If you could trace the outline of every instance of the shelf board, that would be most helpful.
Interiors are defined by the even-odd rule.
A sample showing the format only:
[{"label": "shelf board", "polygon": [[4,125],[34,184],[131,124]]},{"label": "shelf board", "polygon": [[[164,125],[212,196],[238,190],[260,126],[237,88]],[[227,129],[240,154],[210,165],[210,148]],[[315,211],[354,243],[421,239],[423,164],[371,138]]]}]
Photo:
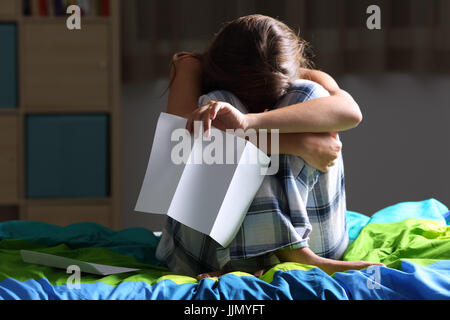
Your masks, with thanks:
[{"label": "shelf board", "polygon": [[[65,25],[67,18],[70,16],[68,15],[64,16],[23,16],[22,15],[21,20],[25,22],[38,23],[46,22],[44,23],[64,23]],[[108,23],[111,21],[111,17],[93,16],[87,16],[83,17],[82,15],[81,20],[81,28],[83,25],[83,23]]]},{"label": "shelf board", "polygon": [[0,207],[12,207],[19,206],[20,204],[19,200],[0,200]]},{"label": "shelf board", "polygon": [[[38,23],[65,23],[69,15],[65,16],[56,16],[58,17],[52,16],[20,16],[12,15],[10,16],[0,15],[0,23],[17,23],[21,22]],[[93,16],[89,16],[85,17],[81,17],[81,23],[96,23],[108,23],[111,21],[111,17]]]},{"label": "shelf board", "polygon": [[108,107],[69,107],[56,108],[34,107],[24,107],[22,110],[24,114],[87,114],[94,113],[92,114],[101,113],[109,113],[113,111]]},{"label": "shelf board", "polygon": [[10,16],[0,15],[0,23],[17,23],[19,19],[14,15]]},{"label": "shelf board", "polygon": [[33,199],[35,198],[29,199],[30,198],[24,199],[24,203],[28,206],[37,206],[60,205],[93,205],[91,206],[100,205],[110,205],[113,200],[109,197],[105,198],[45,198]]},{"label": "shelf board", "polygon": [[[17,82],[18,106],[14,108],[0,108],[0,120],[17,117],[17,164],[18,168],[17,187],[18,191],[17,199],[11,196],[0,202],[0,219],[30,219],[57,224],[65,224],[83,221],[91,221],[119,229],[121,225],[120,198],[120,75],[120,0],[111,0],[110,16],[81,16],[82,34],[65,32],[66,22],[69,15],[53,16],[23,16],[23,6],[21,0],[0,0],[0,24],[14,24],[17,28],[17,72],[18,78]],[[96,198],[26,198],[26,192],[27,187],[26,172],[27,155],[26,150],[26,115],[41,114],[105,114],[109,115],[110,137],[108,144],[111,151],[108,157],[109,191],[106,197]],[[32,99],[26,100],[28,92],[24,82],[33,75],[39,74],[39,70],[30,70],[25,58],[35,54],[35,50],[25,50],[30,43],[37,38],[30,37],[26,32],[36,28],[44,30],[58,30],[62,38],[44,35],[43,40],[49,39],[56,43],[54,53],[47,55],[52,63],[52,57],[58,57],[61,46],[60,40],[70,37],[83,39],[87,33],[86,47],[83,45],[77,46],[89,56],[92,52],[92,47],[96,48],[103,39],[107,39],[107,46],[102,52],[106,52],[107,58],[99,60],[99,68],[104,69],[107,74],[107,83],[108,93],[107,98],[100,101],[94,100],[74,101],[66,104],[64,99],[50,107],[42,101]],[[91,35],[93,30],[106,30],[105,36]],[[37,42],[37,54],[42,48],[41,43]],[[9,7],[5,10],[5,3],[10,3]],[[92,78],[88,78],[92,82],[98,83]],[[69,50],[72,44],[69,39]]]},{"label": "shelf board", "polygon": [[19,114],[19,108],[0,108],[0,116],[3,115],[15,115]]}]

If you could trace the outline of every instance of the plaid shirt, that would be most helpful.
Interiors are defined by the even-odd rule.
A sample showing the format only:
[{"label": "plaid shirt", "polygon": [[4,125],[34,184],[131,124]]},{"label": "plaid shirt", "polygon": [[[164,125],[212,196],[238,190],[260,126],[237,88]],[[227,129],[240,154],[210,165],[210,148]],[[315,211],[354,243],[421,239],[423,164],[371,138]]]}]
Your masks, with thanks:
[{"label": "plaid shirt", "polygon": [[[341,152],[335,164],[326,174],[311,167],[299,157],[292,155],[279,155],[279,170],[277,174],[265,177],[261,186],[257,193],[235,238],[228,247],[223,248],[208,236],[187,227],[168,217],[157,251],[157,257],[162,261],[174,272],[191,275],[218,270],[235,270],[251,272],[271,266],[280,262],[273,252],[279,249],[291,249],[309,246],[317,255],[328,258],[339,259],[345,251],[349,242],[345,216],[346,208],[343,159]],[[306,80],[298,80],[275,107],[278,108],[329,95],[325,89],[316,83]],[[236,96],[226,91],[214,91],[199,98],[199,107],[211,100],[226,101],[245,113],[245,108]]]}]

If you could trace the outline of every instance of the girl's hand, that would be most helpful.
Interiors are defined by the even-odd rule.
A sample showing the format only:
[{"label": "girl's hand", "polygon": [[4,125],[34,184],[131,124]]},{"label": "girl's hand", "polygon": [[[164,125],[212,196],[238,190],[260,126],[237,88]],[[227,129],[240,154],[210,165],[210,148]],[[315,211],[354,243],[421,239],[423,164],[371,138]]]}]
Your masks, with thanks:
[{"label": "girl's hand", "polygon": [[195,110],[189,115],[186,128],[189,132],[193,132],[194,126],[194,121],[202,121],[204,130],[206,137],[209,137],[211,125],[223,131],[227,129],[240,129],[247,130],[247,116],[241,112],[230,104],[225,102],[215,101],[209,101],[208,103]]},{"label": "girl's hand", "polygon": [[338,158],[340,150],[342,149],[342,144],[338,137],[337,132],[332,133],[313,133],[305,134],[301,141],[302,145],[302,151],[300,156],[311,166],[323,172],[328,172],[329,168],[335,164],[335,160]]}]

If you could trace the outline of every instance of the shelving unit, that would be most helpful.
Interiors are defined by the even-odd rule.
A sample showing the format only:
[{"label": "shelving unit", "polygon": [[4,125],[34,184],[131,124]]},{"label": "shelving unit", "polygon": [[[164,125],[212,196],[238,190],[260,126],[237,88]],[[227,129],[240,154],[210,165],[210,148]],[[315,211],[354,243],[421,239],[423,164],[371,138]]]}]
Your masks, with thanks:
[{"label": "shelving unit", "polygon": [[[0,87],[0,221],[21,219],[64,225],[79,222],[95,222],[114,229],[120,229],[120,127],[120,0],[110,0],[110,15],[106,17],[81,17],[82,30],[68,30],[66,26],[67,16],[47,17],[23,15],[22,1],[12,0],[1,0],[0,5],[0,44],[3,51],[9,49],[16,52],[16,59],[7,65],[15,64],[16,77],[0,78],[0,86],[3,79],[12,88],[16,88],[16,105],[2,104],[1,98],[12,93]],[[8,36],[2,35],[2,29],[16,39],[15,47],[5,46]]]}]

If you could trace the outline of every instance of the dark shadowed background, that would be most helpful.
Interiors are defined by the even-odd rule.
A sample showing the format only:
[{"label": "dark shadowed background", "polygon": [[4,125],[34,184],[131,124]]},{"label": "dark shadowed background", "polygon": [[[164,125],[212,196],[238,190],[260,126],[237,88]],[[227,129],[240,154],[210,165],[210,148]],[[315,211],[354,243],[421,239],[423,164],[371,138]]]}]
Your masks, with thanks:
[{"label": "dark shadowed background", "polygon": [[[357,128],[341,134],[346,172],[347,209],[370,215],[380,209],[401,201],[414,201],[435,198],[447,205],[450,204],[449,170],[450,70],[450,2],[446,0],[402,0],[388,1],[342,0],[338,1],[308,0],[128,0],[122,2],[122,76],[122,214],[124,227],[139,226],[160,231],[165,217],[134,212],[134,207],[145,172],[157,118],[166,107],[167,96],[164,92],[167,86],[170,57],[177,51],[202,50],[223,22],[248,14],[259,13],[278,18],[293,28],[313,46],[315,67],[331,74],[342,88],[348,91],[360,105],[365,120]],[[381,10],[381,30],[367,30],[367,6],[377,4]]]}]

